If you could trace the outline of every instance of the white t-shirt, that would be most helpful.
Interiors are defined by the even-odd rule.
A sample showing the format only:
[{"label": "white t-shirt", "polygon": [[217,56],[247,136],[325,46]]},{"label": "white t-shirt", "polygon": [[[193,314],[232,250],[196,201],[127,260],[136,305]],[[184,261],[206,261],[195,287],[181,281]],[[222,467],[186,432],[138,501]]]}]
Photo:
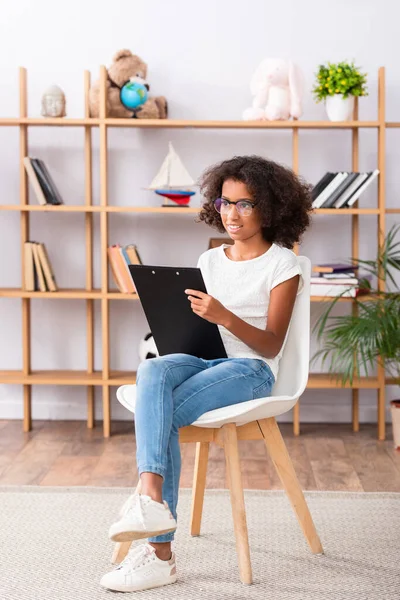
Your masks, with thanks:
[{"label": "white t-shirt", "polygon": [[[300,278],[298,294],[303,290],[303,283],[301,271],[296,255],[289,249],[274,244],[263,254],[253,259],[241,261],[230,260],[224,251],[228,244],[223,244],[218,247],[204,252],[199,258],[197,265],[201,270],[208,293],[222,303],[227,309],[246,322],[260,329],[265,330],[267,325],[267,315],[271,290],[279,284],[299,274]],[[278,372],[278,365],[286,342],[287,336],[278,355],[272,359],[261,356],[239,339],[223,326],[218,325],[228,358],[257,358],[263,360],[270,368],[276,379]]]}]

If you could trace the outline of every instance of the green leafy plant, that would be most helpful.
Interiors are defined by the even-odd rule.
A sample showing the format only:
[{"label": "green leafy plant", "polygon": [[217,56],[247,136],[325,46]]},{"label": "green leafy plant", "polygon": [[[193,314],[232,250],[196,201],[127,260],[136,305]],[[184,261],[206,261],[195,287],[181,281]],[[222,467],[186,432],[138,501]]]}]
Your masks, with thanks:
[{"label": "green leafy plant", "polygon": [[313,92],[316,102],[320,102],[328,96],[339,94],[346,98],[350,96],[367,96],[366,82],[367,74],[361,73],[359,68],[352,63],[342,62],[336,64],[328,62],[327,65],[320,65],[316,74],[316,81]]},{"label": "green leafy plant", "polygon": [[378,360],[382,359],[393,377],[400,378],[400,290],[395,278],[396,271],[400,271],[400,240],[396,239],[400,231],[400,224],[391,228],[383,244],[379,249],[376,260],[351,259],[348,263],[361,268],[385,283],[385,291],[372,288],[368,280],[361,281],[360,286],[369,288],[368,297],[358,296],[355,300],[358,310],[351,315],[333,316],[332,311],[340,297],[335,297],[317,321],[313,329],[322,345],[312,358],[313,363],[317,358],[322,357],[322,366],[328,364],[329,373],[337,373],[343,385],[347,382],[352,384],[354,376],[360,377],[360,366],[367,373],[374,369]]}]

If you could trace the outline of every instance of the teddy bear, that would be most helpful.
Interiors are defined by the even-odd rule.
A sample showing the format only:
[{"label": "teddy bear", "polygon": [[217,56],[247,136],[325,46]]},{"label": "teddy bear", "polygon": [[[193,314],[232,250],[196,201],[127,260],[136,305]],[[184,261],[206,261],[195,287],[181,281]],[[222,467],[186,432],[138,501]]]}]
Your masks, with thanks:
[{"label": "teddy bear", "polygon": [[252,107],[245,110],[243,114],[243,120],[285,120],[291,117],[298,119],[302,114],[302,98],[303,76],[298,66],[291,61],[280,59],[264,59],[259,65],[253,75],[250,85],[251,92],[254,96]]},{"label": "teddy bear", "polygon": [[[113,58],[113,62],[107,72],[106,90],[107,100],[107,117],[128,118],[135,117],[141,119],[162,119],[167,118],[167,102],[165,98],[161,96],[152,98],[150,97],[134,112],[125,108],[120,99],[120,90],[127,82],[133,78],[139,78],[145,81],[146,88],[149,89],[149,85],[146,81],[147,71],[147,65],[139,56],[135,55],[129,50],[124,49],[117,52]],[[100,91],[100,84],[97,80],[90,88],[89,99],[90,117],[99,117]]]}]

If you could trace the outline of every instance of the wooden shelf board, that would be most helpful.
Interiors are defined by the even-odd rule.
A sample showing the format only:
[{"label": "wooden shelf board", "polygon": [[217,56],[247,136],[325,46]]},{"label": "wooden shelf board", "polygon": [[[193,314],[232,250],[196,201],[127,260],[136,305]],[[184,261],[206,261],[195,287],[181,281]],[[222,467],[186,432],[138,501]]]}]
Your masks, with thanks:
[{"label": "wooden shelf board", "polygon": [[320,121],[303,121],[299,120],[295,121],[288,120],[274,121],[213,120],[190,120],[168,119],[129,119],[105,118],[105,124],[110,127],[163,128],[192,128],[215,129],[335,129],[374,128],[379,126],[379,121],[352,121],[342,122]]},{"label": "wooden shelf board", "polygon": [[139,300],[139,297],[137,293],[122,293],[117,290],[113,291],[111,291],[106,294],[107,299],[112,300]]},{"label": "wooden shelf board", "polygon": [[[91,374],[84,371],[58,370],[47,370],[33,371],[25,376],[21,370],[8,370],[6,371],[0,371],[0,384],[65,385],[113,385],[117,386],[127,384],[132,384],[136,382],[136,373],[133,371],[123,371],[111,370],[108,379],[103,379],[101,370]],[[340,382],[337,383],[335,378],[328,374],[318,373],[311,373],[308,382],[307,389],[337,389],[342,387]],[[360,379],[355,380],[352,387],[359,389],[378,389],[378,379],[375,377],[364,377]],[[388,377],[385,384],[396,384],[396,379]],[[348,384],[344,388],[352,388]]]},{"label": "wooden shelf board", "polygon": [[143,213],[148,214],[153,213],[172,214],[170,215],[181,214],[196,214],[200,211],[200,207],[178,207],[172,206],[171,208],[167,207],[147,207],[119,206],[71,205],[58,205],[60,206],[48,205],[43,206],[37,205],[24,205],[17,204],[13,205],[0,205],[0,210],[7,211],[52,212],[71,212],[94,213],[99,213],[103,212],[110,213]]},{"label": "wooden shelf board", "polygon": [[[61,289],[55,292],[26,291],[19,288],[0,288],[0,297],[15,298],[39,298],[62,299],[97,299],[106,298],[110,300],[138,300],[139,298],[137,294],[122,293],[117,290],[111,290],[103,294],[100,289],[90,290],[84,290],[79,288]],[[311,296],[311,302],[331,302],[335,298],[324,296]],[[359,301],[369,301],[377,298],[374,296],[366,295],[357,297]],[[353,301],[355,298],[346,297],[342,297],[337,302],[346,302]]]},{"label": "wooden shelf board", "polygon": [[[154,128],[191,128],[214,129],[343,129],[366,128],[379,128],[379,121],[344,121],[346,122],[288,120],[278,121],[254,121],[232,120],[206,120],[156,119],[94,118],[38,118],[26,117],[24,118],[0,118],[0,126],[17,126],[22,125],[35,126],[96,127],[103,124],[109,127]],[[394,124],[386,124],[390,127],[398,126]]]},{"label": "wooden shelf board", "polygon": [[400,214],[400,208],[389,208],[384,211],[388,214]]},{"label": "wooden shelf board", "polygon": [[99,299],[106,298],[112,300],[116,299],[121,300],[138,300],[139,298],[137,294],[125,294],[118,291],[110,291],[104,294],[99,290],[91,290],[91,291],[79,289],[59,289],[58,291],[54,292],[26,291],[19,288],[0,288],[0,297],[15,298],[34,298],[61,299]]},{"label": "wooden shelf board", "polygon": [[65,126],[69,127],[92,126],[99,126],[100,120],[96,118],[29,118],[31,117],[21,118],[0,118],[0,126],[18,126],[22,125],[31,126]]},{"label": "wooden shelf board", "polygon": [[94,290],[90,291],[79,289],[61,289],[55,292],[28,291],[17,288],[0,288],[0,297],[19,298],[39,298],[62,299],[100,299],[102,296],[100,290]]},{"label": "wooden shelf board", "polygon": [[25,384],[48,385],[101,385],[103,382],[101,370],[91,374],[84,371],[62,370],[45,370],[33,371],[26,376],[22,371],[16,370],[14,371],[0,371],[0,382],[4,384]]},{"label": "wooden shelf board", "polygon": [[[334,299],[334,297],[324,296],[311,296],[310,298],[311,302],[332,302]],[[376,300],[378,296],[376,296],[365,294],[366,295],[361,295],[357,297],[358,302],[359,301],[369,301]],[[337,302],[345,302],[354,301],[355,299],[356,298],[348,297],[342,297],[337,300]]]},{"label": "wooden shelf board", "polygon": [[313,213],[320,214],[333,214],[338,215],[351,214],[355,215],[356,214],[360,215],[363,214],[369,214],[376,215],[380,214],[380,210],[378,209],[347,208],[339,209],[330,209],[315,209]]},{"label": "wooden shelf board", "polygon": [[158,213],[174,215],[175,214],[198,214],[201,208],[200,206],[194,207],[193,206],[183,207],[171,205],[171,207],[151,207],[119,206],[108,206],[104,207],[105,211],[110,213],[115,212],[128,213],[132,212],[139,213]]},{"label": "wooden shelf board", "polygon": [[109,385],[114,385],[116,386],[130,384],[136,384],[136,372],[132,371],[125,371],[111,370],[110,372],[108,381]]},{"label": "wooden shelf board", "polygon": [[16,204],[14,205],[0,205],[0,210],[7,211],[13,211],[46,212],[101,212],[102,207],[98,206],[80,205],[31,205],[27,204],[27,205]]},{"label": "wooden shelf board", "polygon": [[130,371],[111,371],[108,379],[103,379],[101,370],[90,374],[85,371],[63,370],[45,370],[33,371],[26,376],[21,370],[7,370],[5,371],[0,371],[0,384],[19,384],[52,385],[115,385],[132,384],[136,382],[136,372]]},{"label": "wooden shelf board", "polygon": [[[71,205],[47,205],[43,206],[37,205],[27,205],[15,204],[13,205],[0,205],[0,210],[7,211],[52,212],[84,212],[99,213],[103,212],[110,213],[138,213],[151,214],[151,213],[176,215],[177,214],[198,214],[201,208],[200,206],[192,207],[182,207],[171,205],[171,207],[129,206]],[[379,215],[381,210],[377,209],[348,208],[350,209],[316,209],[312,212],[316,214],[343,215]],[[400,213],[400,209],[387,209],[386,213]]]},{"label": "wooden shelf board", "polygon": [[[307,388],[310,389],[327,389],[332,388],[336,389],[342,387],[341,381],[336,379],[336,376],[324,373],[310,373]],[[342,388],[371,389],[377,389],[379,386],[377,377],[363,377],[361,378],[354,378],[352,387],[348,383]]]}]

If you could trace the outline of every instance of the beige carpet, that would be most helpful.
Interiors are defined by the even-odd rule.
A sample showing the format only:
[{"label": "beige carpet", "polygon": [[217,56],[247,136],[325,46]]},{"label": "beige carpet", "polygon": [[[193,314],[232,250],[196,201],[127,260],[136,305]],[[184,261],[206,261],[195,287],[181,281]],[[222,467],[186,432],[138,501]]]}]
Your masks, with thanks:
[{"label": "beige carpet", "polygon": [[[254,586],[244,586],[239,582],[229,500],[227,491],[207,491],[204,510],[202,536],[192,539],[188,533],[190,506],[190,490],[181,490],[179,509],[179,526],[175,543],[179,581],[172,586],[125,596],[153,599],[218,600],[222,599],[303,600],[398,600],[400,596],[400,494],[386,493],[307,492],[306,497],[325,550],[325,556],[312,556],[284,492],[246,491],[246,501],[254,580]],[[110,568],[112,544],[107,537],[107,530],[130,490],[95,488],[75,488],[1,487],[0,492],[0,600],[93,600],[117,597],[114,593],[103,590],[97,585],[101,575]]]}]

